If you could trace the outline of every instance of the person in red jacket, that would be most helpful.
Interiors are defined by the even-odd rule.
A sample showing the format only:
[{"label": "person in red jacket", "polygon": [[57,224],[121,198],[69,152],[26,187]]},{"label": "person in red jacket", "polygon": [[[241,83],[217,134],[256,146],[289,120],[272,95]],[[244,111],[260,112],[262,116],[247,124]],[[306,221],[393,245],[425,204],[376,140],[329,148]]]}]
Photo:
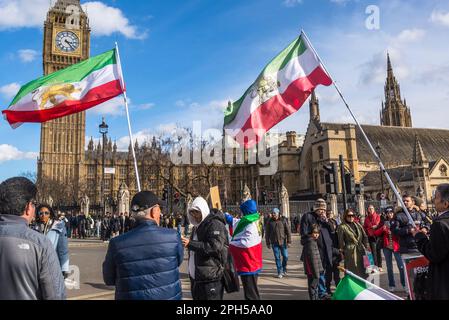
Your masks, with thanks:
[{"label": "person in red jacket", "polygon": [[375,234],[375,230],[379,228],[381,224],[381,218],[379,214],[375,210],[374,206],[370,205],[368,208],[368,214],[365,219],[364,224],[364,228],[366,233],[368,237],[370,247],[373,254],[374,262],[377,267],[378,267],[380,272],[382,272],[382,264],[381,247],[378,242]]},{"label": "person in red jacket", "polygon": [[394,218],[394,213],[393,208],[390,207],[386,209],[386,221],[384,221],[383,225],[378,228],[374,231],[374,235],[383,238],[383,251],[385,258],[387,266],[388,279],[389,283],[389,292],[395,292],[395,283],[392,258],[393,254],[397,263],[398,268],[400,272],[400,280],[403,287],[406,292],[404,268],[402,260],[400,253],[399,238],[391,232],[397,222]]}]

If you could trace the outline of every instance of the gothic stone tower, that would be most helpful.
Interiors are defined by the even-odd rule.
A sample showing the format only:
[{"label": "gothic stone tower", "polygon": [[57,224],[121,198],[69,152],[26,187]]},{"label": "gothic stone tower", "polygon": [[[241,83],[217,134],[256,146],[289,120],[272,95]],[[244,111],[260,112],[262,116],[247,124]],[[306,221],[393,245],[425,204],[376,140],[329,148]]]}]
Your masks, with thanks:
[{"label": "gothic stone tower", "polygon": [[[84,184],[85,170],[84,166],[85,158],[85,112],[41,124],[41,133],[40,156],[38,162],[38,180],[43,183],[54,180],[68,185],[72,185],[74,190],[79,190]],[[44,26],[43,59],[44,74],[47,75],[89,58],[90,46],[90,31],[88,18],[80,6],[80,0],[57,0],[54,6],[49,10]],[[80,195],[72,195],[78,199]]]},{"label": "gothic stone tower", "polygon": [[382,103],[381,120],[381,125],[386,126],[407,127],[411,128],[412,126],[411,112],[406,103],[406,100],[401,101],[401,96],[400,87],[394,75],[392,66],[391,61],[389,55],[387,55],[387,78],[385,88],[385,103]]}]

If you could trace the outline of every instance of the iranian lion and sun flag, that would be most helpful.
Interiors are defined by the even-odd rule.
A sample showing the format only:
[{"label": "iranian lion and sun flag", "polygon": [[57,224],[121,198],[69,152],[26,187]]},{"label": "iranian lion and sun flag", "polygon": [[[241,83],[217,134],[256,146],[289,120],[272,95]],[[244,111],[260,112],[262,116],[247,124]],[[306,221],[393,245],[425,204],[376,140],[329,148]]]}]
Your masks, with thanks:
[{"label": "iranian lion and sun flag", "polygon": [[229,104],[225,112],[224,127],[227,134],[235,139],[239,144],[249,148],[260,142],[266,132],[285,119],[299,110],[318,85],[330,86],[333,82],[330,76],[326,71],[315,51],[303,32],[289,45],[265,67],[254,83],[238,101]]},{"label": "iranian lion and sun flag", "polygon": [[119,60],[115,49],[64,69],[32,81],[22,87],[13,100],[8,109],[2,112],[5,118],[14,129],[24,123],[41,123],[84,111],[96,106],[124,93],[125,89]]}]

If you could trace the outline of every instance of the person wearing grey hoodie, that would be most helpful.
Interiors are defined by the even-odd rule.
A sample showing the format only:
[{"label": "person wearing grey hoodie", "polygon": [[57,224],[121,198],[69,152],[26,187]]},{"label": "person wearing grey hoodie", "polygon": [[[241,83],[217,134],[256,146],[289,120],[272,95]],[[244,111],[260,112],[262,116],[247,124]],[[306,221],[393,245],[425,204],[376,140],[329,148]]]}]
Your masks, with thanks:
[{"label": "person wearing grey hoodie", "polygon": [[223,300],[224,288],[223,282],[224,266],[227,260],[229,241],[226,226],[226,222],[224,214],[216,210],[211,211],[205,199],[198,197],[193,202],[188,211],[188,216],[189,220],[194,226],[190,239],[182,237],[183,244],[189,251],[189,261],[188,266],[191,283],[191,289],[193,300]]}]

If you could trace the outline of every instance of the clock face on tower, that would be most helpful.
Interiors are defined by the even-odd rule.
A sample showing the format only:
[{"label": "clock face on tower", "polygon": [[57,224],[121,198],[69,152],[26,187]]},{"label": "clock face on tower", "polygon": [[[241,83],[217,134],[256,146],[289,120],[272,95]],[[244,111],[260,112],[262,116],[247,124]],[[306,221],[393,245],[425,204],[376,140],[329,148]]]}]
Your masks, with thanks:
[{"label": "clock face on tower", "polygon": [[78,36],[74,33],[70,31],[63,31],[56,34],[56,44],[57,48],[63,52],[68,53],[74,52],[79,48],[80,42]]}]

